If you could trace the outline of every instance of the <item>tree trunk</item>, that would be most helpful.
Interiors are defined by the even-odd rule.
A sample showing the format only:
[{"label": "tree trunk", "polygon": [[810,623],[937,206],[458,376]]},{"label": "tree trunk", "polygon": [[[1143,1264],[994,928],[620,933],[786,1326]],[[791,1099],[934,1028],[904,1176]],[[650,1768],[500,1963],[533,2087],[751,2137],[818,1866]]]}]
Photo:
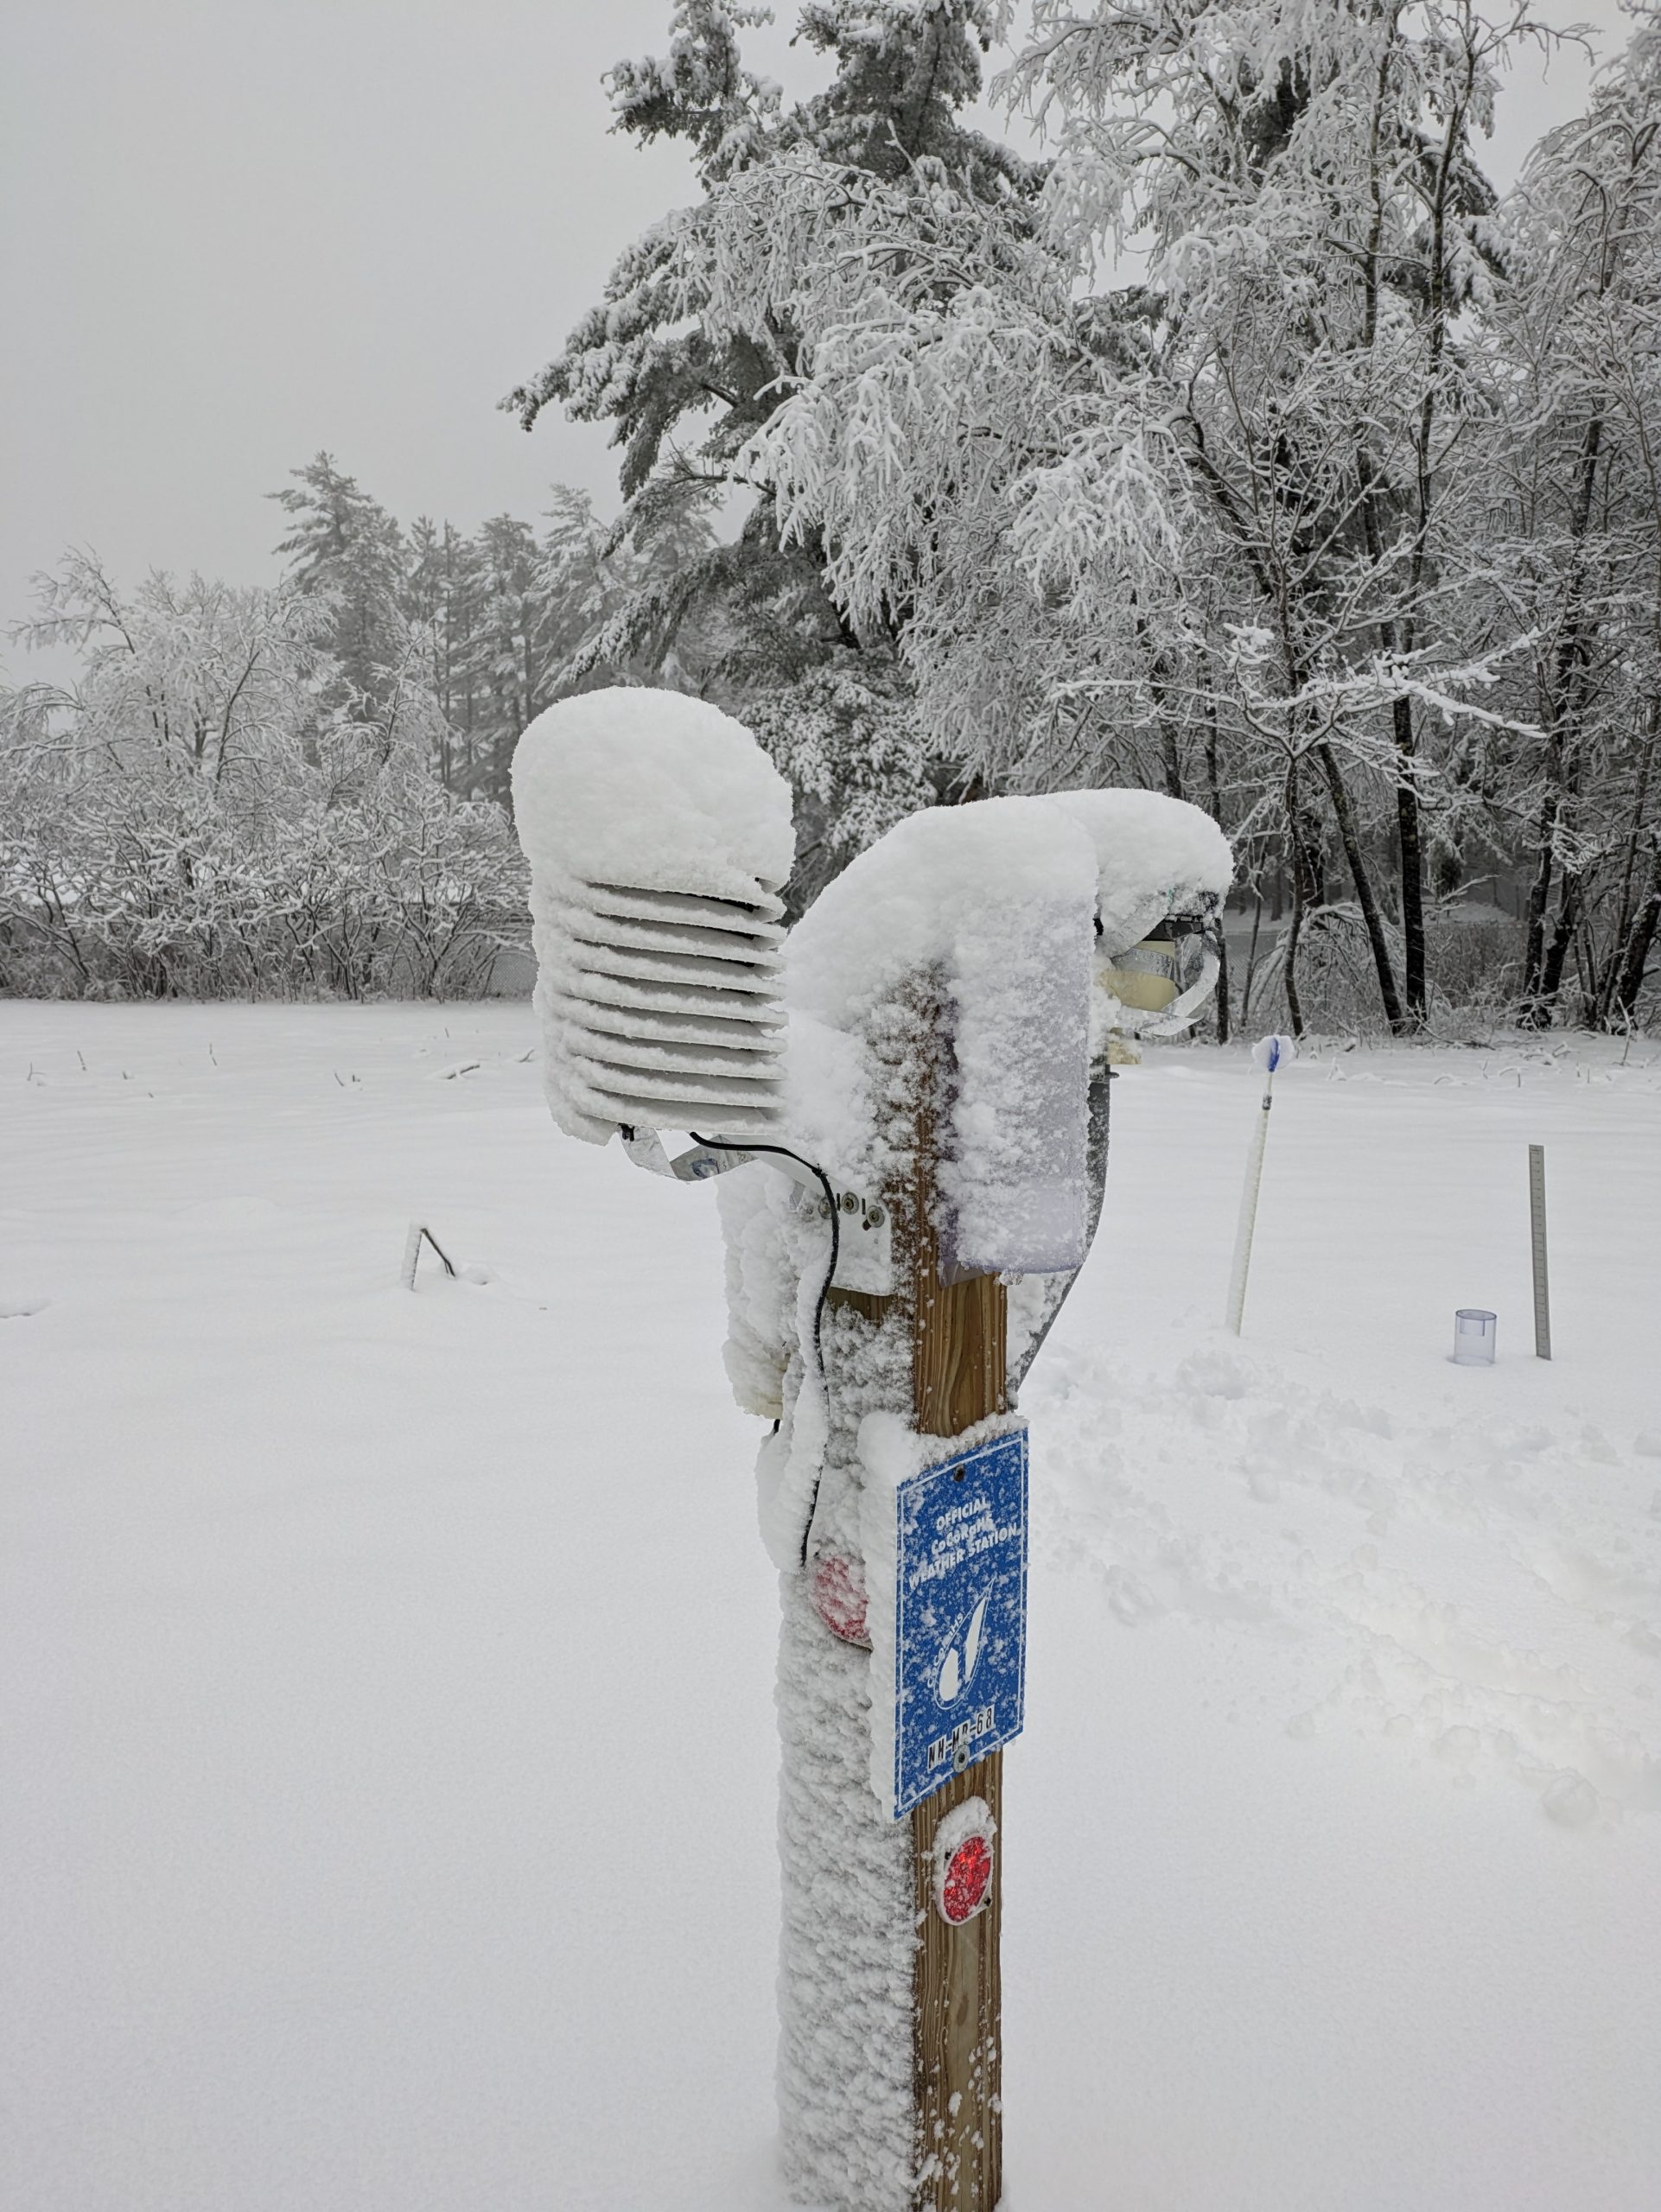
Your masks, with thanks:
[{"label": "tree trunk", "polygon": [[[1383,923],[1360,843],[1351,800],[1331,746],[1323,743],[1317,750],[1330,791],[1346,859],[1368,936],[1384,1013],[1392,1032],[1400,1034],[1406,1027]],[[1416,801],[1414,798],[1414,853],[1417,854]],[[1421,960],[1422,957],[1422,917],[1419,916]]]},{"label": "tree trunk", "polygon": [[[1225,931],[1226,899],[1218,915],[1218,940],[1219,972],[1215,1001],[1218,1042],[1225,1045],[1230,1040],[1231,1023],[1229,973]],[[1207,810],[1220,830],[1223,826],[1215,711],[1207,711],[1205,750]]]},{"label": "tree trunk", "polygon": [[1626,1027],[1635,1019],[1638,1001],[1644,982],[1646,966],[1661,924],[1661,844],[1653,855],[1646,885],[1635,915],[1615,989],[1613,1009],[1622,1018],[1615,1026]]},{"label": "tree trunk", "polygon": [[1256,894],[1255,907],[1243,986],[1241,1022],[1243,1028],[1249,1025],[1261,925],[1263,911],[1263,899],[1259,889]]},{"label": "tree trunk", "polygon": [[1290,1030],[1295,1038],[1301,1038],[1305,1030],[1296,976],[1296,962],[1305,909],[1306,861],[1299,825],[1299,801],[1295,766],[1287,778],[1287,811],[1290,852],[1290,912],[1283,938],[1282,982]]},{"label": "tree trunk", "polygon": [[1551,940],[1547,949],[1541,977],[1541,996],[1550,1014],[1560,993],[1567,955],[1579,926],[1583,899],[1584,879],[1580,874],[1566,872],[1562,880],[1557,915]]},{"label": "tree trunk", "polygon": [[1414,1024],[1422,1023],[1427,1011],[1426,944],[1423,912],[1423,868],[1417,788],[1410,773],[1415,748],[1411,700],[1402,695],[1392,702],[1392,723],[1398,753],[1403,765],[1397,785],[1397,820],[1403,949],[1403,987],[1408,1016]]},{"label": "tree trunk", "polygon": [[1633,921],[1632,887],[1648,806],[1648,794],[1658,739],[1661,734],[1661,699],[1651,703],[1645,743],[1640,763],[1622,865],[1616,916],[1607,963],[1598,985],[1596,1016],[1599,1025],[1607,1025],[1623,971]]},{"label": "tree trunk", "polygon": [[1550,1014],[1542,992],[1545,951],[1545,920],[1553,877],[1552,839],[1559,802],[1554,787],[1543,801],[1538,831],[1538,860],[1527,904],[1522,1000],[1518,1018],[1523,1026],[1541,1030],[1550,1026]]}]

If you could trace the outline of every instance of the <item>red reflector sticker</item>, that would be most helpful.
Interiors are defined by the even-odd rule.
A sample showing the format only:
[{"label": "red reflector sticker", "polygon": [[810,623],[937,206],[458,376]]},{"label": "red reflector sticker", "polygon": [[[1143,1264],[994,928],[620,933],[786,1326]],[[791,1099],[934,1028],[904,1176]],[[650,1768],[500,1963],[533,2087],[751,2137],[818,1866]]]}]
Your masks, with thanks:
[{"label": "red reflector sticker", "polygon": [[986,1900],[992,1871],[992,1849],[987,1838],[977,1833],[961,1844],[947,1861],[940,1890],[940,1908],[944,1917],[953,1925],[965,1923],[979,1910]]}]

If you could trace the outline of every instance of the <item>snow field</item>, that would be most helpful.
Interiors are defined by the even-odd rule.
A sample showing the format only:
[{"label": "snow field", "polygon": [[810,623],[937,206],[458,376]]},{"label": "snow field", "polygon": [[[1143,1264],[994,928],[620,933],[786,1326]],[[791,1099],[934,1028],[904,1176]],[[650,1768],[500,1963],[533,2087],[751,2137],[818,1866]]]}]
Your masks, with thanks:
[{"label": "snow field", "polygon": [[[542,1103],[528,1007],[133,1007],[0,1006],[0,1395],[3,1399],[4,2008],[0,2194],[32,2212],[773,2212],[776,1584],[754,1528],[754,1421],[733,1410],[722,1370],[721,1255],[713,1201],[557,1136]],[[1095,1255],[1031,1376],[1034,1557],[1027,1735],[1007,1758],[1005,2002],[1009,2212],[1650,2211],[1661,2160],[1661,1064],[1643,1045],[1538,1052],[1312,1052],[1279,1078],[1243,1340],[1218,1327],[1257,1083],[1242,1054],[1167,1048],[1117,1083],[1106,1213]],[[1556,1360],[1531,1358],[1525,1170],[1526,1143],[1547,1144]],[[451,1283],[427,1255],[413,1298],[396,1280],[410,1218],[487,1279]],[[1453,1307],[1499,1312],[1498,1366],[1451,1367]]]}]

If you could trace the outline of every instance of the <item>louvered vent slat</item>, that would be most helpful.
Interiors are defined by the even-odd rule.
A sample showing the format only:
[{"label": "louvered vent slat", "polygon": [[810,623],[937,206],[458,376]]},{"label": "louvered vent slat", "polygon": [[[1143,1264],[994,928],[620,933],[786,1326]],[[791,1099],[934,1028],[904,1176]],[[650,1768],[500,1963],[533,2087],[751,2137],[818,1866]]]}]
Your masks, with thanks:
[{"label": "louvered vent slat", "polygon": [[643,1127],[764,1133],[779,1126],[782,1113],[781,906],[758,883],[754,904],[609,884],[568,882],[561,886],[554,914],[564,942],[544,979],[547,1007],[576,1101],[596,1119]]}]

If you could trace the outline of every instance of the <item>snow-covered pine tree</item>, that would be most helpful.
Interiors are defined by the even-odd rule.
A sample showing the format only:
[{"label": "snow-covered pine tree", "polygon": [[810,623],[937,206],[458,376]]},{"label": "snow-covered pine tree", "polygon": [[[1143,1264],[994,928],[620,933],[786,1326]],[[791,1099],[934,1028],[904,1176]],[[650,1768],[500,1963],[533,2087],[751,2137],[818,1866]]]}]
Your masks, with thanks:
[{"label": "snow-covered pine tree", "polygon": [[371,718],[383,701],[387,671],[402,664],[407,642],[401,604],[404,588],[406,559],[402,531],[394,518],[350,476],[340,471],[329,454],[321,450],[306,467],[291,472],[295,483],[271,494],[292,524],[275,550],[288,556],[288,575],[302,592],[327,596],[332,610],[329,643],[344,690],[337,704],[351,696]]},{"label": "snow-covered pine tree", "polygon": [[559,696],[618,681],[649,680],[698,690],[702,664],[697,625],[686,618],[684,599],[715,541],[707,518],[697,508],[673,499],[649,518],[635,513],[633,531],[623,522],[608,526],[598,521],[589,495],[557,486],[541,543],[543,581],[559,658],[556,683]]},{"label": "snow-covered pine tree", "polygon": [[425,515],[417,518],[407,534],[408,559],[401,607],[412,629],[425,641],[430,686],[439,714],[436,772],[445,787],[464,795],[475,789],[475,673],[472,647],[481,589],[478,545],[449,521],[439,524]]},{"label": "snow-covered pine tree", "polygon": [[673,518],[642,557],[621,533],[598,522],[587,495],[554,485],[544,533],[509,513],[489,518],[472,535],[423,515],[407,531],[326,454],[296,474],[302,487],[276,495],[298,524],[279,549],[290,555],[292,583],[328,611],[328,639],[336,673],[325,707],[375,728],[385,723],[395,689],[407,710],[417,667],[435,705],[433,768],[441,784],[460,795],[508,803],[507,763],[522,729],[552,698],[590,683],[612,680],[613,664],[597,647],[598,636],[640,585],[706,552],[710,534],[700,518]]},{"label": "snow-covered pine tree", "polygon": [[640,138],[678,137],[690,151],[704,200],[665,218],[620,257],[601,303],[578,324],[557,359],[504,402],[528,427],[555,401],[577,419],[609,423],[621,451],[622,525],[648,570],[607,633],[612,663],[740,703],[797,783],[809,832],[792,896],[799,904],[872,835],[956,780],[955,761],[931,762],[908,706],[909,681],[895,646],[906,609],[894,602],[856,625],[844,621],[824,590],[825,550],[811,531],[783,539],[767,507],[751,512],[735,540],[665,560],[658,548],[691,518],[703,528],[752,488],[737,458],[799,367],[799,338],[786,312],[753,327],[710,318],[706,273],[711,200],[728,181],[792,149],[809,149],[841,172],[900,180],[942,170],[1030,223],[1041,173],[959,119],[977,94],[996,12],[991,0],[837,0],[800,9],[798,35],[836,62],[831,86],[795,105],[744,64],[741,35],[770,11],[678,0],[665,55],[618,65],[608,78],[618,127]]},{"label": "snow-covered pine tree", "polygon": [[554,657],[550,650],[549,607],[542,586],[542,562],[534,531],[528,523],[505,513],[487,519],[474,537],[476,592],[467,670],[480,709],[474,728],[474,778],[478,789],[506,805],[512,756],[519,735],[550,697],[549,680]]}]

